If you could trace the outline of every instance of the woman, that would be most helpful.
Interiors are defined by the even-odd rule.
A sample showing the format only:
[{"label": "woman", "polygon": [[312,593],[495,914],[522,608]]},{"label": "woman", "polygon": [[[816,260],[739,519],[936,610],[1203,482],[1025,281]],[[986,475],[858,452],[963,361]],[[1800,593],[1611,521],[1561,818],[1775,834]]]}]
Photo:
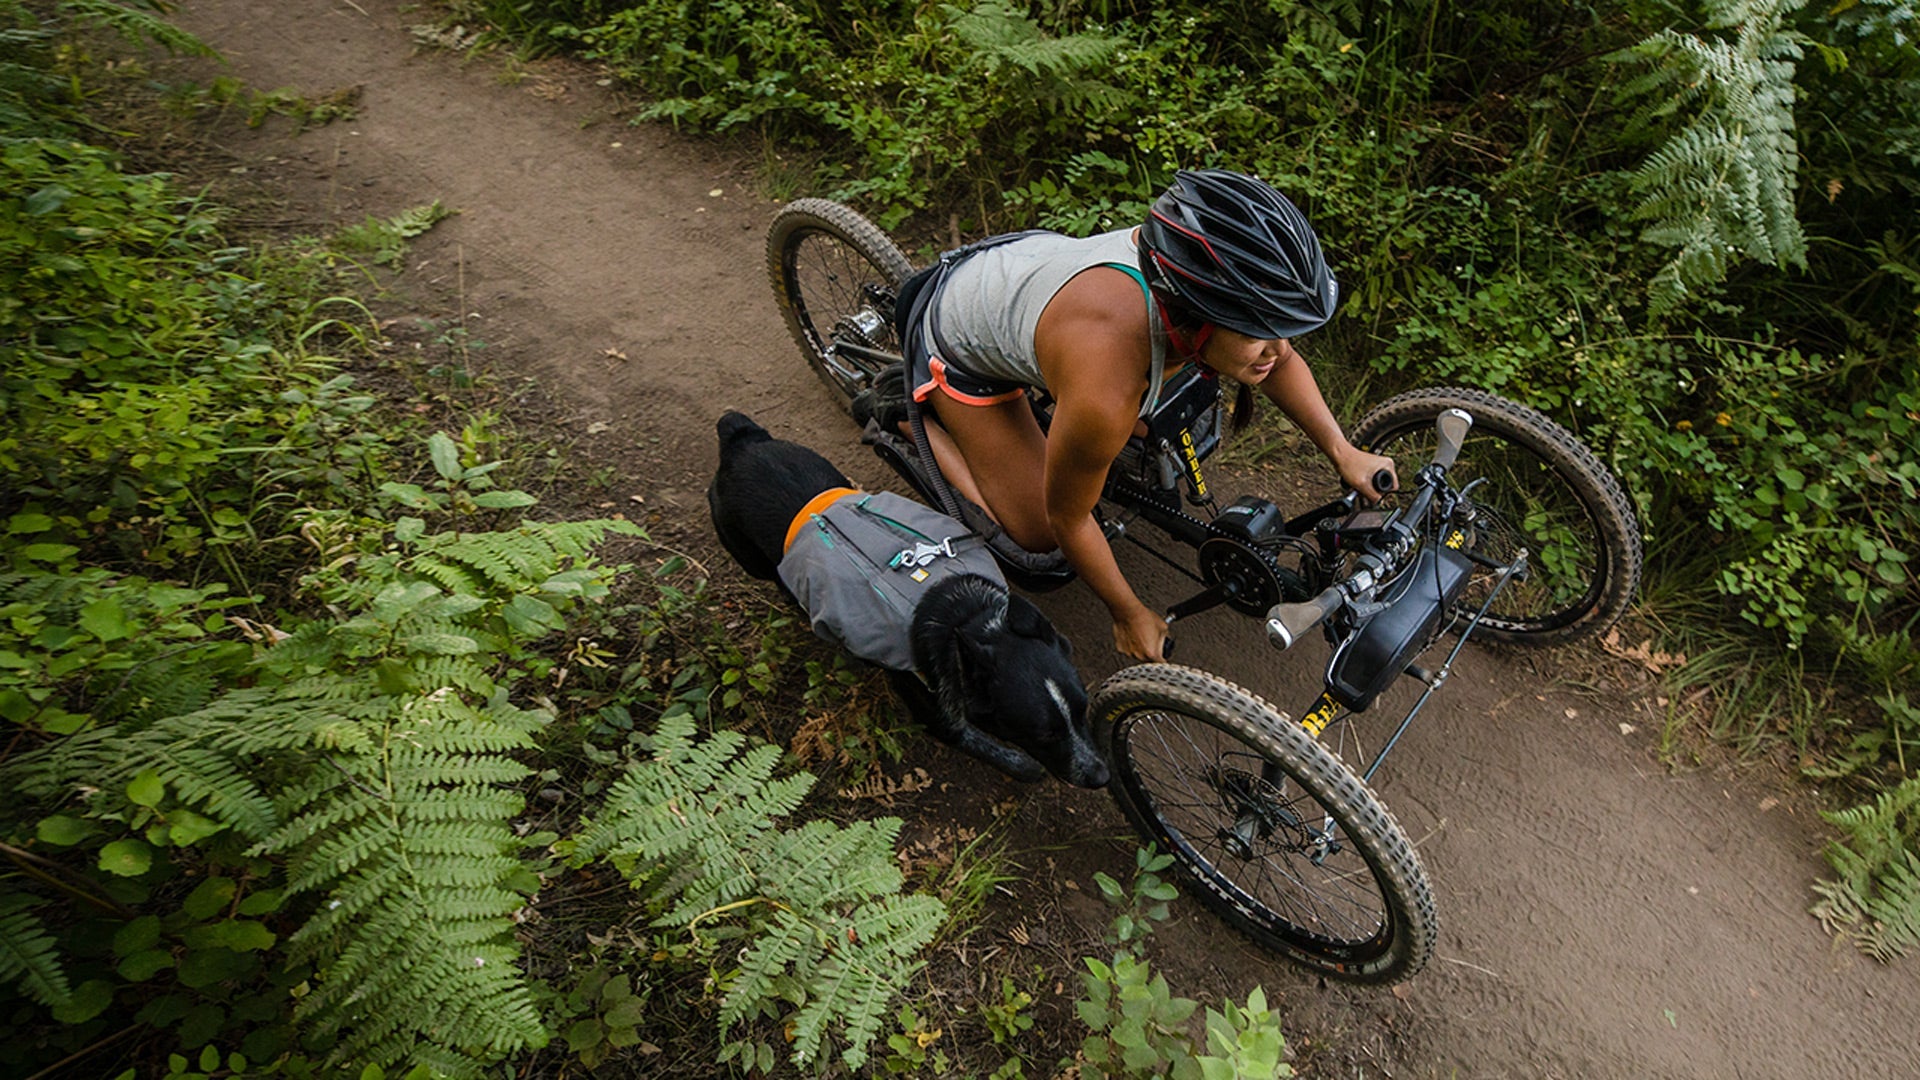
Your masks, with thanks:
[{"label": "woman", "polygon": [[[1034,552],[1058,548],[1110,611],[1117,651],[1138,660],[1162,660],[1168,629],[1163,618],[1140,601],[1121,573],[1093,513],[1109,469],[1168,373],[1190,361],[1266,394],[1327,455],[1347,485],[1374,500],[1373,475],[1393,462],[1353,447],[1332,415],[1311,372],[1289,340],[1324,323],[1334,311],[1338,289],[1310,224],[1283,195],[1259,180],[1227,171],[1180,172],[1142,226],[1083,239],[1037,233],[977,251],[953,267],[913,333],[923,333],[929,359],[916,371],[913,394],[940,422],[927,427],[944,474],[989,511],[1014,541]],[[1026,387],[1044,387],[1055,401],[1049,435],[1043,434],[1024,398]]]}]

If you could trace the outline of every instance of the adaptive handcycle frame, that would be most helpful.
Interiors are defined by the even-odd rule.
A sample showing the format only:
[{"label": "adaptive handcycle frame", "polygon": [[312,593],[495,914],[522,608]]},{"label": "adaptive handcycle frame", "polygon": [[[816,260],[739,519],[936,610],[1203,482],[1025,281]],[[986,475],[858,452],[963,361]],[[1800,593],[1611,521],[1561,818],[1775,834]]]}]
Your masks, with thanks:
[{"label": "adaptive handcycle frame", "polygon": [[[1141,664],[1115,673],[1093,690],[1088,708],[1112,758],[1115,799],[1140,834],[1171,853],[1195,896],[1255,940],[1331,977],[1378,984],[1411,978],[1430,958],[1438,932],[1431,889],[1418,851],[1368,783],[1431,696],[1444,684],[1469,637],[1522,646],[1563,644],[1597,634],[1622,615],[1637,585],[1642,557],[1637,520],[1618,483],[1573,434],[1535,410],[1474,389],[1443,388],[1400,394],[1370,411],[1351,430],[1354,444],[1419,465],[1409,484],[1372,508],[1349,492],[1290,517],[1269,499],[1247,495],[1220,506],[1201,469],[1223,438],[1224,410],[1216,380],[1193,364],[1164,383],[1156,407],[1110,470],[1098,514],[1109,541],[1130,540],[1193,579],[1199,589],[1166,612],[1174,625],[1221,605],[1263,621],[1268,641],[1284,650],[1318,627],[1332,646],[1319,699],[1296,719],[1217,675],[1174,664]],[[913,265],[880,230],[841,203],[803,198],[777,214],[768,241],[769,273],[781,310],[810,365],[846,407],[901,363],[893,307]],[[1357,774],[1340,757],[1359,738],[1343,720],[1366,709],[1403,674],[1426,686]],[[863,437],[935,506],[956,500],[914,440],[870,421]],[[1135,533],[1141,522],[1192,555],[1192,569]],[[1452,644],[1432,670],[1419,659],[1451,632]],[[1033,579],[1027,559],[1007,565],[1015,582]],[[991,518],[969,503],[964,516],[990,531]],[[1048,401],[1035,397],[1036,415],[1045,423]]]}]

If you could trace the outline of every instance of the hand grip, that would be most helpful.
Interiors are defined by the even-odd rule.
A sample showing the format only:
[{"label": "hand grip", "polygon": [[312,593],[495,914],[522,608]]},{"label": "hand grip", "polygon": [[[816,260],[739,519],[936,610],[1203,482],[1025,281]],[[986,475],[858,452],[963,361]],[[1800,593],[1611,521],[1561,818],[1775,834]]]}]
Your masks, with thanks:
[{"label": "hand grip", "polygon": [[1377,471],[1372,478],[1372,485],[1378,494],[1384,495],[1394,490],[1397,486],[1396,477],[1393,470],[1382,468]]},{"label": "hand grip", "polygon": [[1473,424],[1472,416],[1459,408],[1450,408],[1440,413],[1435,422],[1438,438],[1438,444],[1432,463],[1443,469],[1450,468],[1454,463]]},{"label": "hand grip", "polygon": [[1278,604],[1269,610],[1266,625],[1268,639],[1280,650],[1288,649],[1303,635],[1321,623],[1345,603],[1342,591],[1336,586],[1327,589],[1317,596],[1305,602]]}]

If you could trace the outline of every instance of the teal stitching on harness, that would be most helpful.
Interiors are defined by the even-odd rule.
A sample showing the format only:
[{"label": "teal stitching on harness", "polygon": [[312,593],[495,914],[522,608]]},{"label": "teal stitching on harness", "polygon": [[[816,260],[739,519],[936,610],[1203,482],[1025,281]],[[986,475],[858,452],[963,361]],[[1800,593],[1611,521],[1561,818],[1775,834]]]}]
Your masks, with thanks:
[{"label": "teal stitching on harness", "polygon": [[867,504],[873,496],[869,495],[854,505],[860,512],[873,519],[881,522],[901,532],[928,543],[940,543],[931,537],[905,524],[869,508]]}]

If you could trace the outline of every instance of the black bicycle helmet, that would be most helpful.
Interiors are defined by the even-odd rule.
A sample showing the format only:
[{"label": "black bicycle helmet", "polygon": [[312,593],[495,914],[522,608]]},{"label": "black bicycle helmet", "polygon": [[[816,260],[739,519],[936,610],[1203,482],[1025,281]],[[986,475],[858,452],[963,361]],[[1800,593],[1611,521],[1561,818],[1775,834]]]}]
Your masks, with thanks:
[{"label": "black bicycle helmet", "polygon": [[1287,338],[1313,330],[1331,318],[1338,300],[1338,287],[1316,235],[1303,214],[1281,193],[1258,179],[1223,169],[1178,172],[1172,185],[1154,204],[1140,234],[1140,260],[1149,285],[1168,306],[1203,321],[1260,339]]}]

